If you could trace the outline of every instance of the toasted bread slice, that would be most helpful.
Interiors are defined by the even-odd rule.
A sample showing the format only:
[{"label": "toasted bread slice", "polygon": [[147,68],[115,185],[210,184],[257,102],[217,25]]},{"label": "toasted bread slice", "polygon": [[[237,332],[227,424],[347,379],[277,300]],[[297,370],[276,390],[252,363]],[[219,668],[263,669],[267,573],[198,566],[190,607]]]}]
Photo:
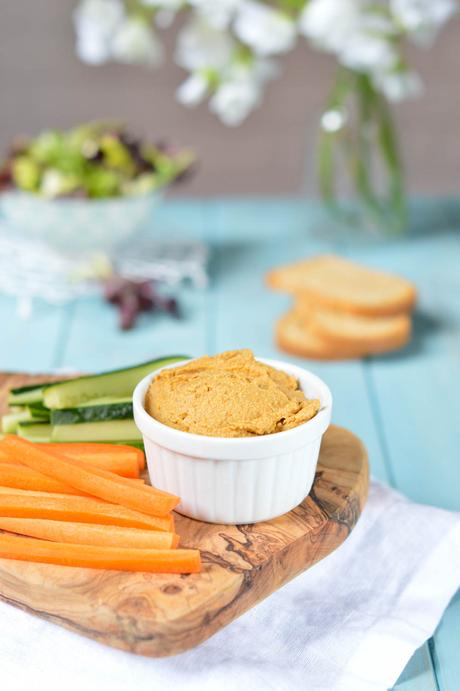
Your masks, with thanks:
[{"label": "toasted bread slice", "polygon": [[330,308],[365,316],[387,316],[409,311],[415,305],[416,293],[414,285],[403,278],[370,269],[335,255],[322,255],[275,269],[267,274],[266,281],[271,288],[294,294],[304,294],[316,303]]},{"label": "toasted bread slice", "polygon": [[399,348],[406,344],[409,339],[410,331],[403,336],[402,332],[398,339],[393,335],[392,339],[372,340],[368,335],[367,340],[363,337],[359,340],[339,340],[319,333],[317,327],[313,327],[313,322],[309,315],[293,309],[281,318],[276,325],[276,340],[280,349],[291,354],[312,359],[327,360],[337,360],[354,359],[385,352]]},{"label": "toasted bread slice", "polygon": [[405,313],[393,316],[367,317],[329,309],[317,307],[313,301],[304,297],[298,297],[294,310],[300,317],[308,320],[309,328],[316,336],[338,347],[343,346],[356,348],[371,352],[381,352],[398,348],[406,345],[410,338],[411,332],[411,318]]},{"label": "toasted bread slice", "polygon": [[306,318],[298,315],[293,309],[279,319],[276,325],[276,343],[280,350],[293,355],[310,359],[321,360],[337,360],[356,359],[365,356],[365,351],[356,347],[338,346],[319,337],[312,331]]}]

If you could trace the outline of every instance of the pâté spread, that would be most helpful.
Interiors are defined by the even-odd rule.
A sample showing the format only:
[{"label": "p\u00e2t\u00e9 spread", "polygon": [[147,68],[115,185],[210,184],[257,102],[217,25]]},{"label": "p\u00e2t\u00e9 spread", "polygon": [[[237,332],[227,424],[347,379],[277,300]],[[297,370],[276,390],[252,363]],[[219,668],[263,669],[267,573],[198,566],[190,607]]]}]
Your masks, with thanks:
[{"label": "p\u00e2t\u00e9 spread", "polygon": [[309,420],[317,414],[320,404],[319,399],[307,399],[295,377],[256,360],[251,350],[244,349],[225,352],[215,356],[205,356],[180,366],[163,370],[154,378],[146,394],[145,407],[148,413],[163,424],[184,431],[208,436],[227,437],[258,436],[281,432],[295,427]]}]

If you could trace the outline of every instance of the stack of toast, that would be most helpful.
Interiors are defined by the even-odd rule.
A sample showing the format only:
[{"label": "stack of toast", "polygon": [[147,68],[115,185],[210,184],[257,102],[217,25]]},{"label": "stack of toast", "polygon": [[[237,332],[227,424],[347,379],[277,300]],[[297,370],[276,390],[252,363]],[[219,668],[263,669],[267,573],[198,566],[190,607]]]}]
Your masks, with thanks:
[{"label": "stack of toast", "polygon": [[416,302],[416,289],[412,283],[400,277],[370,269],[335,255],[321,255],[271,270],[265,277],[270,288],[291,294],[294,298],[294,304],[290,311],[279,320],[276,326],[276,340],[280,349],[294,355],[314,359],[334,360],[358,358],[368,355],[386,352],[405,346],[411,338],[411,312]]}]

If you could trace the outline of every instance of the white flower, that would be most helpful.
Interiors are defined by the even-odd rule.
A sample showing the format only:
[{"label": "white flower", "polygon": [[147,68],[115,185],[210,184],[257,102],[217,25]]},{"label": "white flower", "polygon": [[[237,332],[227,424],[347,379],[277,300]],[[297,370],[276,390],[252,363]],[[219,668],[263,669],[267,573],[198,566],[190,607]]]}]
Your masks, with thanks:
[{"label": "white flower", "polygon": [[219,117],[224,124],[228,126],[238,126],[257,105],[259,105],[261,96],[259,86],[248,80],[236,80],[223,83],[218,89],[210,101],[210,110]]},{"label": "white flower", "polygon": [[278,72],[277,66],[269,60],[257,59],[250,64],[238,63],[230,68],[221,84],[211,99],[209,104],[210,110],[214,113],[228,126],[237,126],[261,103],[263,86],[268,80],[273,78]]},{"label": "white flower", "polygon": [[311,0],[306,6],[299,20],[299,31],[326,51],[337,52],[343,49],[350,37],[360,27],[362,10],[357,0]]},{"label": "white flower", "polygon": [[190,71],[194,71],[206,69],[212,69],[219,72],[229,64],[235,48],[235,42],[228,32],[213,27],[201,17],[195,17],[179,33],[175,55],[177,64]]},{"label": "white flower", "polygon": [[329,133],[333,133],[337,132],[345,126],[347,119],[347,115],[346,111],[339,109],[332,109],[324,112],[321,118],[320,123],[323,130]]},{"label": "white flower", "polygon": [[419,96],[423,90],[423,83],[419,76],[415,72],[407,71],[396,71],[374,75],[374,84],[390,101],[397,102],[407,99]]},{"label": "white flower", "polygon": [[121,23],[125,15],[123,3],[119,0],[83,0],[75,10],[73,15],[77,41],[76,47],[77,53],[82,61],[92,64],[100,64],[107,61],[111,58],[111,43],[113,34]]},{"label": "white flower", "polygon": [[414,37],[422,41],[428,41],[434,38],[437,32],[448,20],[455,12],[458,6],[455,0],[390,0],[391,9],[396,19],[407,32],[414,34]]},{"label": "white flower", "polygon": [[296,38],[296,27],[294,22],[288,17],[279,11],[262,3],[251,0],[247,0],[239,7],[234,26],[236,36],[259,55],[266,55],[283,53],[288,51],[294,46]]},{"label": "white flower", "polygon": [[395,51],[391,43],[384,39],[364,34],[356,33],[352,38],[339,53],[339,59],[345,66],[358,71],[370,72],[388,70],[395,66],[398,59],[398,55]]},{"label": "white flower", "polygon": [[201,73],[196,73],[189,76],[179,87],[176,92],[176,97],[181,104],[190,107],[195,106],[202,102],[208,91],[209,83]]},{"label": "white flower", "polygon": [[196,8],[197,11],[201,14],[208,24],[216,28],[221,29],[227,28],[233,19],[236,11],[242,4],[245,0],[189,0],[189,4]]},{"label": "white flower", "polygon": [[152,29],[143,19],[135,17],[128,17],[122,24],[114,34],[111,46],[112,57],[122,63],[147,65],[145,66],[156,67],[161,63],[163,56],[163,48]]},{"label": "white flower", "polygon": [[394,35],[395,29],[391,22],[381,14],[373,11],[372,6],[362,0],[312,0],[306,7],[301,16],[299,25],[300,31],[317,44],[322,49],[336,54],[342,64],[354,70],[368,72],[389,70],[397,63],[398,55],[390,38]]}]

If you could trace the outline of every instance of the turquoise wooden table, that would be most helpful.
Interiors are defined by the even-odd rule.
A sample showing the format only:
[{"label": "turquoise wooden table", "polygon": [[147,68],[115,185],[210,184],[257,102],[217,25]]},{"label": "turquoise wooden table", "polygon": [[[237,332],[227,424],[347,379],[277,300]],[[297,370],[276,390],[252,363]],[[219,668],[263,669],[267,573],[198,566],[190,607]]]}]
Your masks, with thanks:
[{"label": "turquoise wooden table", "polygon": [[[269,267],[319,252],[338,251],[354,259],[402,274],[417,283],[420,293],[413,341],[404,351],[384,357],[341,363],[309,363],[309,367],[327,381],[334,394],[334,421],[358,433],[368,446],[373,474],[409,495],[413,500],[460,511],[460,427],[459,423],[460,349],[460,204],[453,202],[414,202],[414,231],[402,240],[370,241],[345,234],[330,234],[316,206],[292,200],[196,200],[169,202],[160,212],[157,225],[159,232],[179,231],[210,244],[212,255],[210,266],[211,281],[208,290],[181,289],[180,298],[184,316],[179,322],[164,316],[143,318],[135,331],[119,333],[114,311],[97,299],[86,299],[58,308],[37,302],[29,319],[20,319],[15,300],[0,295],[0,369],[38,372],[53,370],[96,370],[126,365],[171,352],[212,353],[231,348],[250,347],[260,356],[277,357],[272,331],[275,320],[287,307],[288,298],[265,290],[262,276]],[[397,684],[398,691],[458,691],[460,687],[460,595],[456,595],[433,638],[415,654]]]}]

